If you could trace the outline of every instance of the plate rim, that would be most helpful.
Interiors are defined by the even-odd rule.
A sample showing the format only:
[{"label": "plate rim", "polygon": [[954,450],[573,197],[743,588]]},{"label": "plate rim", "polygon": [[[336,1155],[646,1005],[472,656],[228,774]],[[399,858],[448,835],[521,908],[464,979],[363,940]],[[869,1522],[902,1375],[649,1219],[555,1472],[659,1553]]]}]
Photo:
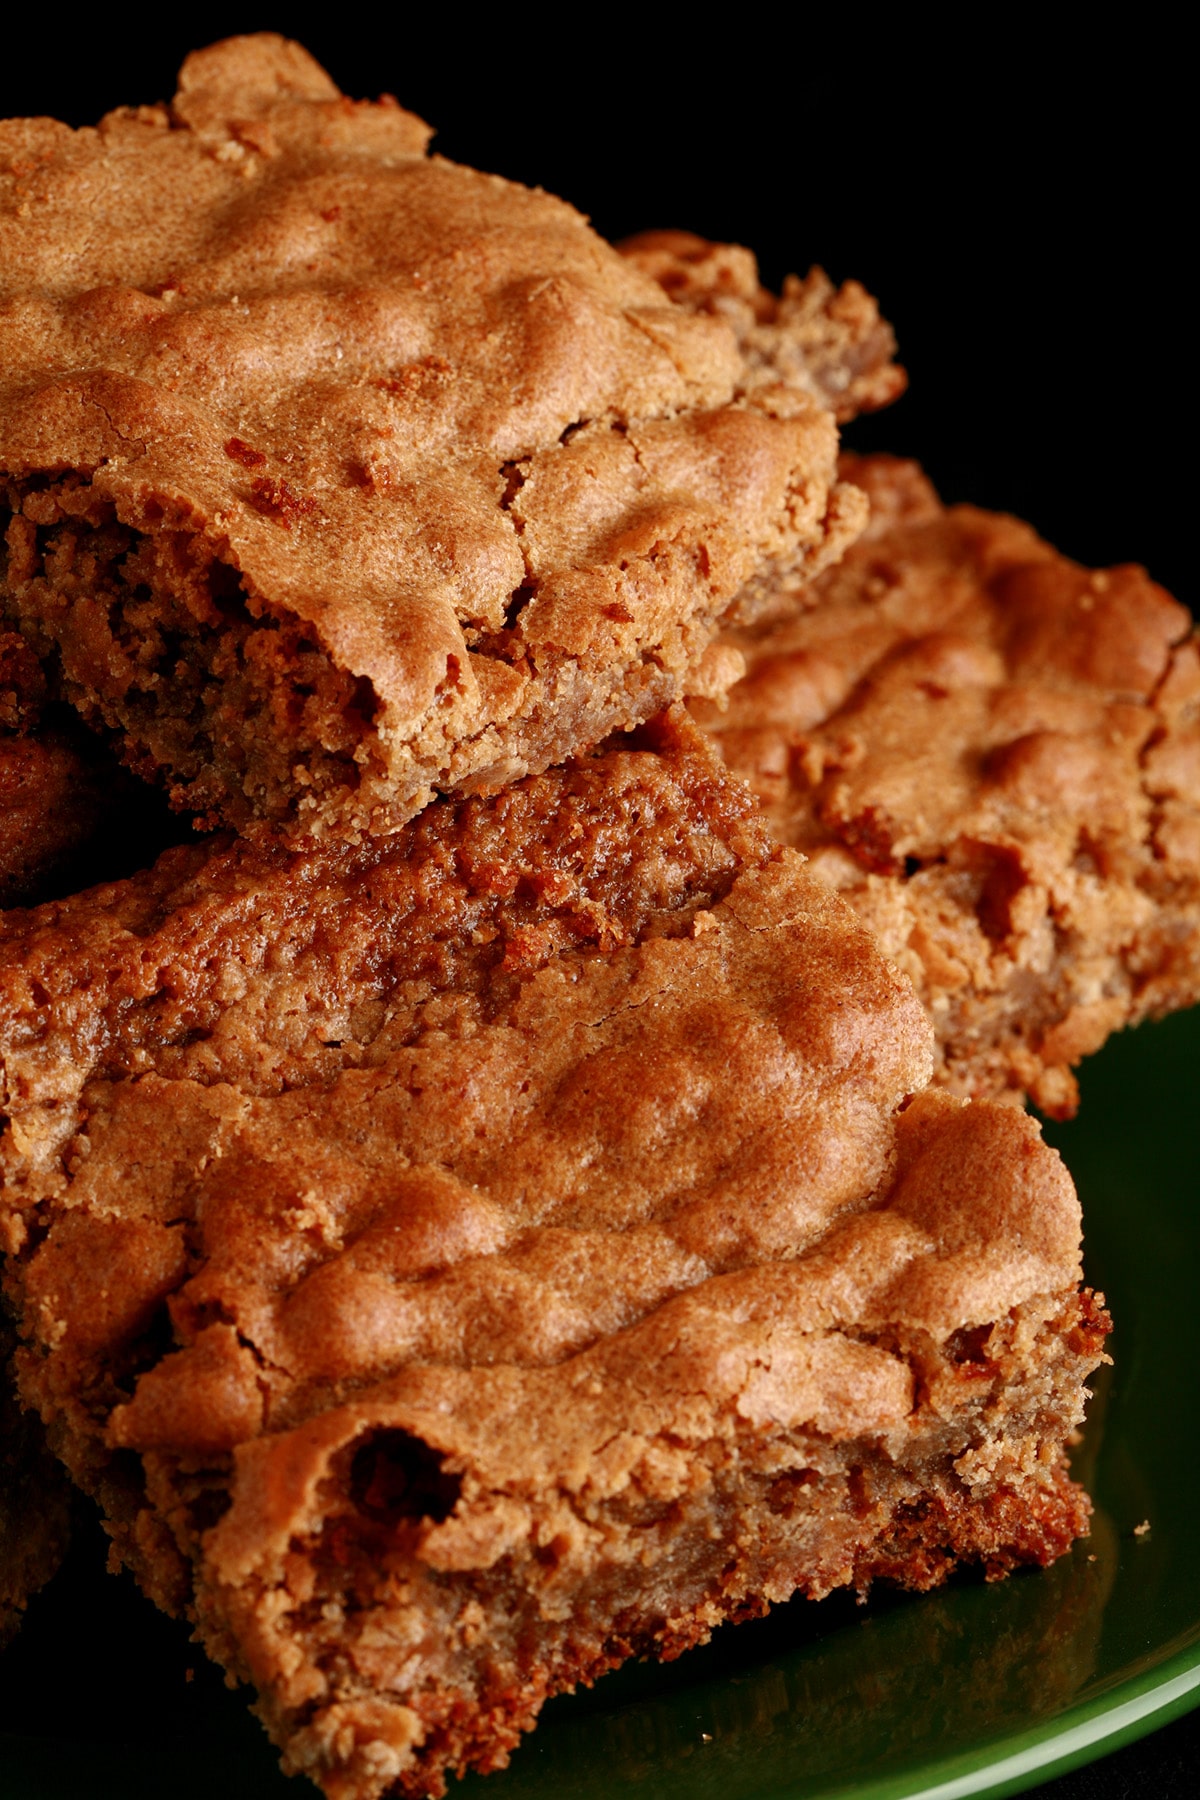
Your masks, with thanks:
[{"label": "plate rim", "polygon": [[[1185,1644],[1140,1672],[1115,1679],[1100,1692],[1073,1704],[1054,1717],[1005,1734],[976,1749],[963,1751],[895,1774],[855,1779],[826,1789],[821,1800],[931,1800],[967,1800],[967,1796],[999,1800],[1087,1764],[1150,1733],[1200,1705],[1200,1621]],[[761,1800],[809,1800],[792,1782],[764,1793]]]}]

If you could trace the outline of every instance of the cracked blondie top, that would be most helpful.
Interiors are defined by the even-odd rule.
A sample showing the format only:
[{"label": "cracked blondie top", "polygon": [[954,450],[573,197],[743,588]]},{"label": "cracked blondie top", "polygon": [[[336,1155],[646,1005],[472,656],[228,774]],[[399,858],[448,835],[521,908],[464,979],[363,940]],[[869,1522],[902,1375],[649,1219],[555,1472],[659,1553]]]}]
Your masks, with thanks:
[{"label": "cracked blondie top", "polygon": [[293,834],[392,832],[441,789],[494,787],[570,754],[718,680],[705,648],[733,597],[766,566],[814,573],[843,550],[866,517],[861,494],[837,480],[834,389],[864,353],[853,331],[811,382],[800,365],[749,385],[735,327],[718,314],[677,303],[561,200],[426,154],[429,129],[393,101],[351,103],[299,46],[266,34],[224,42],[187,58],[171,105],[120,109],[82,132],[42,118],[0,124],[0,607],[39,655],[59,693],[118,734],[131,767],[165,782],[176,805],[242,829],[266,820]]},{"label": "cracked blondie top", "polygon": [[748,669],[723,711],[703,701],[695,709],[731,767],[751,782],[778,837],[808,854],[813,873],[848,899],[921,994],[937,1033],[937,1081],[964,1095],[1029,1095],[1051,1116],[1070,1116],[1078,1098],[1072,1066],[1120,1026],[1191,1004],[1200,996],[1200,659],[1189,613],[1135,566],[1092,572],[1060,555],[1018,520],[967,506],[944,507],[915,464],[883,456],[846,459],[845,471],[871,495],[872,524],[841,566],[810,585],[778,583],[759,624],[727,634],[725,648],[742,653]]},{"label": "cracked blondie top", "polygon": [[440,1791],[447,1770],[499,1767],[546,1697],[638,1653],[670,1655],[787,1595],[888,1578],[928,1588],[964,1559],[992,1573],[1053,1559],[1087,1526],[1088,1507],[1064,1460],[1108,1322],[1079,1287],[1079,1211],[1068,1175],[1030,1120],[1010,1109],[921,1094],[932,1060],[925,1011],[849,908],[768,837],[749,793],[681,714],[494,796],[441,799],[389,840],[286,847],[219,838],[167,852],[151,871],[0,922],[0,1202],[9,1296],[22,1328],[18,1378],[76,1479],[101,1500],[117,1550],[159,1602],[192,1615],[211,1654],[258,1689],[260,1712],[286,1757],[339,1800]]}]

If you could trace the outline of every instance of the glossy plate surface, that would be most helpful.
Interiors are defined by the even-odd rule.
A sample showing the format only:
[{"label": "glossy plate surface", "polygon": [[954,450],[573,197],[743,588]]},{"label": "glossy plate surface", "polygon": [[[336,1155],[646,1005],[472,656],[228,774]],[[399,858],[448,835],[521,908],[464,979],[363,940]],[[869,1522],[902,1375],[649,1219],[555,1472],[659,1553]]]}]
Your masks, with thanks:
[{"label": "glossy plate surface", "polygon": [[[1106,1291],[1116,1319],[1114,1368],[1099,1385],[1077,1466],[1098,1503],[1092,1537],[1052,1569],[990,1586],[967,1579],[926,1598],[877,1594],[866,1608],[841,1595],[817,1606],[793,1602],[759,1623],[728,1630],[672,1665],[628,1667],[582,1694],[552,1702],[506,1773],[451,1788],[465,1800],[772,1800],[956,1800],[956,1796],[1013,1793],[1153,1729],[1200,1700],[1200,1571],[1195,1514],[1200,1462],[1200,1291],[1200,1107],[1200,1010],[1116,1039],[1084,1068],[1081,1118],[1046,1130],[1074,1172],[1085,1206],[1088,1278]],[[94,1528],[85,1527],[67,1568],[33,1605],[23,1634],[0,1662],[0,1796],[32,1800],[136,1800],[141,1794],[194,1800],[302,1800],[303,1784],[286,1783],[262,1734],[178,1627],[152,1613],[127,1580],[104,1577]]]}]

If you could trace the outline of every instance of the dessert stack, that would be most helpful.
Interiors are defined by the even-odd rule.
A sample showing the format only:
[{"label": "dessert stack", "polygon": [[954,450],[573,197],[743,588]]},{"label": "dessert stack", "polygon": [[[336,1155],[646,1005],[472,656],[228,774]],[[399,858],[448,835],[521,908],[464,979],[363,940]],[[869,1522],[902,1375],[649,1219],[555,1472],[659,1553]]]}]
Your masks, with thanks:
[{"label": "dessert stack", "polygon": [[[814,274],[767,294],[747,251],[662,232],[611,248],[564,202],[429,156],[427,127],[393,102],[351,103],[298,45],[262,34],[190,56],[171,106],[119,110],[80,133],[43,119],[2,125],[0,472],[5,513],[0,769],[17,768],[0,939],[0,1214],[16,1391],[151,1599],[182,1616],[255,1702],[285,1761],[339,1800],[443,1791],[448,1772],[501,1767],[546,1698],[638,1654],[670,1656],[794,1593],[940,1584],[957,1564],[1048,1564],[1087,1529],[1089,1504],[1065,1460],[1109,1326],[1102,1299],[1081,1286],[1079,1203],[1022,1100],[1068,1113],[1074,1063],[1121,1023],[1193,1001],[1198,971],[1197,662],[1186,613],[1139,571],[1083,572],[1013,520],[942,505],[913,464],[838,456],[838,426],[903,389],[890,332],[867,293]],[[180,813],[179,841],[85,887],[87,843],[105,836],[112,756]]]}]

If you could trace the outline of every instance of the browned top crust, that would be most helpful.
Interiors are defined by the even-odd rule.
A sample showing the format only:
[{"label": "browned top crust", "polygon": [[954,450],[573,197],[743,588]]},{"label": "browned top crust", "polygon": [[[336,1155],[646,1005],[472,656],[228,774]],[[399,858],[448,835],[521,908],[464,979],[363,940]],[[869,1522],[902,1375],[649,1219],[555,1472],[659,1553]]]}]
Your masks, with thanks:
[{"label": "browned top crust", "polygon": [[841,566],[808,587],[779,586],[767,622],[729,636],[749,664],[724,713],[707,706],[703,716],[730,764],[752,782],[779,837],[809,853],[815,871],[848,897],[917,986],[938,1028],[943,1078],[964,1092],[1032,1091],[1044,1110],[1069,1114],[1076,1098],[1069,1067],[1119,1024],[1193,1001],[1200,995],[1200,670],[1189,614],[1135,566],[1093,573],[1065,559],[1018,521],[962,505],[945,509],[915,464],[878,457],[847,460],[849,475],[870,493],[873,522]]},{"label": "browned top crust", "polygon": [[[712,1278],[803,1253],[890,1183],[894,1107],[928,1076],[930,1030],[909,986],[884,963],[854,916],[787,852],[770,849],[741,785],[728,781],[695,732],[664,722],[654,748],[610,750],[492,798],[439,803],[383,850],[260,851],[242,843],[171,852],[148,875],[7,919],[2,953],[5,1135],[0,1142],[9,1248],[27,1247],[22,1303],[40,1341],[40,1402],[89,1407],[131,1375],[133,1343],[166,1293],[181,1349],[143,1377],[115,1432],[125,1444],[231,1445],[269,1425],[277,1430],[415,1360],[459,1367],[551,1364]],[[912,1290],[913,1316],[963,1317],[1060,1285],[1078,1250],[1072,1199],[1065,1233],[1023,1222],[1028,1259],[975,1242],[985,1225],[938,1226],[853,1228],[855,1283],[888,1283],[937,1240],[956,1273]],[[1050,1159],[1054,1207],[1066,1179]],[[962,1230],[976,1247],[956,1262]]]},{"label": "browned top crust", "polygon": [[789,274],[779,297],[761,285],[754,253],[742,246],[716,243],[682,230],[654,230],[635,235],[618,245],[622,253],[654,279],[677,304],[697,315],[725,319],[734,327],[746,369],[738,385],[741,392],[782,381],[832,409],[840,424],[892,403],[906,388],[907,375],[895,362],[895,335],[870,294],[855,280],[835,288],[823,270],[814,267],[804,279]]},{"label": "browned top crust", "polygon": [[[224,42],[187,58],[172,106],[121,109],[81,132],[42,118],[0,125],[0,469],[16,482],[16,515],[35,528],[73,512],[150,535],[174,570],[168,585],[178,599],[186,571],[219,562],[250,619],[300,634],[359,686],[353,704],[371,723],[356,782],[315,798],[298,775],[282,798],[250,766],[220,794],[189,793],[241,826],[262,813],[310,826],[394,829],[440,786],[523,773],[653,711],[690,679],[721,611],[764,559],[818,566],[863,522],[855,495],[835,495],[835,425],[825,404],[780,381],[737,399],[743,363],[726,322],[676,305],[559,199],[425,155],[429,129],[393,102],[350,103],[299,46],[266,34]],[[128,731],[132,755],[162,762],[169,752],[130,723],[121,700],[139,678],[76,617],[61,645],[71,697]],[[217,630],[230,597],[217,586],[200,599],[194,580],[180,603]],[[7,606],[25,624],[26,545],[20,538]],[[40,475],[63,476],[47,519],[33,505]],[[648,659],[661,679],[631,680]]]}]

